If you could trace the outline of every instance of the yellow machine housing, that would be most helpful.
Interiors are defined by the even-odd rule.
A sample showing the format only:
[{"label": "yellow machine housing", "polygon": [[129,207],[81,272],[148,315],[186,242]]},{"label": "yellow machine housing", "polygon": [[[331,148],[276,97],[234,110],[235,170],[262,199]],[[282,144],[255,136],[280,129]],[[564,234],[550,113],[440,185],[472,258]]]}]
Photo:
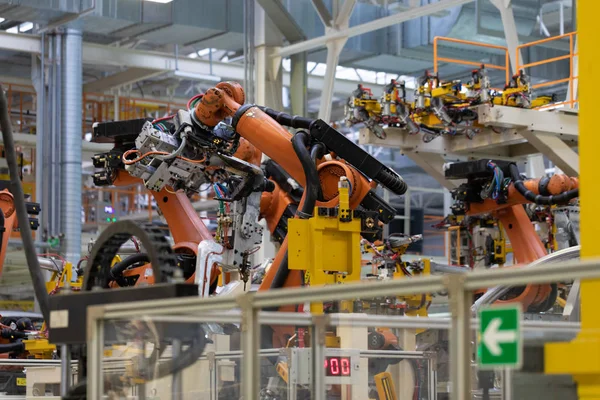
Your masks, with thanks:
[{"label": "yellow machine housing", "polygon": [[[357,218],[349,206],[349,185],[345,177],[341,177],[339,187],[339,208],[333,208],[315,207],[314,217],[307,219],[289,219],[288,224],[288,247],[289,269],[306,271],[305,276],[306,283],[310,285],[319,285],[343,283],[345,281],[356,281],[360,279],[361,273],[361,252],[360,247],[362,223],[361,218]],[[313,312],[322,313],[322,304],[310,307]]]},{"label": "yellow machine housing", "polygon": [[308,219],[292,219],[288,221],[289,268],[293,270],[306,270],[309,285],[319,285],[340,283],[346,280],[359,280],[361,269],[361,254],[360,250],[361,230],[361,219],[353,217],[353,211],[349,207],[347,182],[345,187],[340,187],[340,204],[339,209],[315,208],[315,217]]},{"label": "yellow machine housing", "polygon": [[54,344],[50,344],[47,339],[40,339],[22,340],[25,346],[25,350],[29,353],[29,358],[40,359],[52,359],[53,355],[56,350],[56,346]]},{"label": "yellow machine housing", "polygon": [[[432,300],[432,296],[430,292],[425,294],[419,294],[398,297],[405,302],[408,308],[405,312],[405,315],[410,316],[420,316],[424,317],[428,316],[428,305]],[[423,268],[417,275],[431,275],[431,264],[429,259],[425,258],[421,260]],[[393,275],[393,279],[402,279],[408,278],[397,265],[396,271]],[[408,263],[401,261],[398,263],[403,263],[408,267]]]}]

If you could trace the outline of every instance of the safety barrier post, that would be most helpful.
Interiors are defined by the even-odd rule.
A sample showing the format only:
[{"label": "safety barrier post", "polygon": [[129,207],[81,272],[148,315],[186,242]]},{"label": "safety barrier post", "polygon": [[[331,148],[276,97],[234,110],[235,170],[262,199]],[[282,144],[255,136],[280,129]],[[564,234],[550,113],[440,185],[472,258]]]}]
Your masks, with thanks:
[{"label": "safety barrier post", "polygon": [[312,338],[312,359],[313,367],[312,382],[312,400],[325,400],[325,392],[326,388],[325,381],[325,370],[324,366],[325,356],[325,341],[327,325],[329,317],[328,315],[320,314],[316,315],[313,315]]},{"label": "safety barrier post", "polygon": [[471,398],[471,337],[470,324],[471,308],[473,297],[473,292],[465,289],[464,285],[465,277],[462,275],[447,275],[445,279],[449,295],[449,302],[451,313],[451,323],[449,348],[450,362],[450,376],[452,385],[451,390],[451,400],[463,400]]},{"label": "safety barrier post", "polygon": [[254,306],[253,301],[253,294],[247,292],[240,296],[236,299],[241,309],[242,314],[241,329],[241,341],[243,354],[242,363],[242,397],[247,400],[256,400],[260,391],[260,324],[258,318],[259,309]]}]

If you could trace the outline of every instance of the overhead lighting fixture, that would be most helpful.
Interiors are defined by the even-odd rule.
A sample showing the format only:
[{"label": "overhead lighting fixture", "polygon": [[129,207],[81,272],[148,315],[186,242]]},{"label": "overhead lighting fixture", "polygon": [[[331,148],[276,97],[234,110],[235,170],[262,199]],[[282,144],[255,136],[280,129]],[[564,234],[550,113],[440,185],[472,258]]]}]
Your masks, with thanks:
[{"label": "overhead lighting fixture", "polygon": [[146,0],[144,1],[158,3],[164,4],[172,2],[174,0]]},{"label": "overhead lighting fixture", "polygon": [[220,77],[215,75],[196,73],[189,72],[178,70],[176,70],[171,73],[175,77],[188,79],[193,80],[202,81],[206,81],[219,82],[223,79]]},{"label": "overhead lighting fixture", "polygon": [[203,57],[209,54],[212,50],[213,53],[216,49],[206,48],[204,49],[202,49],[197,52],[198,56]]},{"label": "overhead lighting fixture", "polygon": [[21,24],[19,28],[20,32],[26,32],[33,29],[33,23],[31,22],[25,22]]},{"label": "overhead lighting fixture", "polygon": [[6,32],[11,33],[23,33],[33,29],[33,23],[31,22],[25,22],[21,24],[13,27],[6,30]]}]

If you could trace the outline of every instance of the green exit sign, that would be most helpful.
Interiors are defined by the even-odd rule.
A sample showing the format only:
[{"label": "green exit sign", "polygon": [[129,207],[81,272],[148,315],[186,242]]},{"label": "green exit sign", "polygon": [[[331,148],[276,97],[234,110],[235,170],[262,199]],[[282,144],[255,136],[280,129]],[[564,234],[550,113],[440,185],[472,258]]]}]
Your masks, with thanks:
[{"label": "green exit sign", "polygon": [[517,369],[521,367],[522,363],[522,353],[523,347],[520,327],[522,311],[519,304],[513,306],[492,306],[480,309],[479,314],[478,345],[478,364],[480,369],[510,368]]}]

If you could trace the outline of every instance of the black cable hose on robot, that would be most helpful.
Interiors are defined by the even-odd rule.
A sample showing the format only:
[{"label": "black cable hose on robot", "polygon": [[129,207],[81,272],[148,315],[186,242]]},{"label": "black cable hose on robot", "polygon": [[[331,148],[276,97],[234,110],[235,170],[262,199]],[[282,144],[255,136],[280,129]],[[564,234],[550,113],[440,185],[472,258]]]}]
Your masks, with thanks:
[{"label": "black cable hose on robot", "polygon": [[[315,162],[312,158],[323,154],[325,150],[325,146],[321,144],[321,146],[317,145],[313,146],[310,152],[307,148],[310,143],[310,137],[306,131],[300,131],[293,136],[291,140],[294,149],[302,165],[305,174],[306,182],[302,199],[302,209],[297,211],[297,217],[303,219],[307,219],[311,217],[314,211],[315,204],[319,197],[321,187]],[[282,288],[289,274],[288,261],[288,254],[286,252],[270,285],[270,289]]]},{"label": "black cable hose on robot", "polygon": [[5,230],[6,230],[4,225],[5,221],[5,217],[4,213],[1,208],[0,211],[0,243],[2,243],[5,232]]},{"label": "black cable hose on robot", "polygon": [[21,353],[25,351],[25,344],[21,342],[15,342],[17,343],[1,344],[0,345],[0,354],[12,353],[13,352],[17,353]]},{"label": "black cable hose on robot", "polygon": [[123,272],[131,266],[141,262],[151,262],[147,253],[138,253],[132,255],[121,261],[115,264],[110,271],[109,276],[114,280],[119,281],[122,277]]},{"label": "black cable hose on robot", "polygon": [[50,324],[49,313],[49,296],[46,289],[44,274],[40,267],[32,234],[22,185],[20,180],[20,176],[11,124],[10,124],[7,100],[2,85],[0,85],[0,128],[2,132],[5,154],[9,170],[11,189],[10,191],[14,197],[18,223],[28,266],[34,289],[35,296],[46,324]]},{"label": "black cable hose on robot", "polygon": [[310,129],[310,126],[315,120],[308,118],[295,115],[293,116],[286,113],[280,112],[264,106],[256,106],[281,125],[291,127],[297,129]]},{"label": "black cable hose on robot", "polygon": [[293,136],[291,140],[293,148],[302,166],[305,175],[306,183],[303,196],[304,198],[302,209],[297,212],[297,216],[302,219],[307,219],[313,216],[314,208],[319,196],[320,182],[316,166],[312,159],[309,150],[306,148],[310,145],[311,137],[306,131],[299,131]]},{"label": "black cable hose on robot", "polygon": [[[316,163],[318,159],[323,158],[326,153],[327,148],[326,147],[323,143],[318,142],[311,147],[310,154],[312,162],[315,166],[316,168]],[[318,200],[324,201],[322,200],[324,200],[321,186],[319,179],[318,186]],[[317,177],[318,179],[318,175],[317,173]]]},{"label": "black cable hose on robot", "polygon": [[515,189],[528,200],[539,205],[553,205],[566,203],[575,198],[579,197],[579,189],[573,189],[562,193],[558,195],[545,196],[541,195],[537,195],[533,192],[527,189],[524,184],[517,166],[515,163],[510,164],[509,168]]}]

